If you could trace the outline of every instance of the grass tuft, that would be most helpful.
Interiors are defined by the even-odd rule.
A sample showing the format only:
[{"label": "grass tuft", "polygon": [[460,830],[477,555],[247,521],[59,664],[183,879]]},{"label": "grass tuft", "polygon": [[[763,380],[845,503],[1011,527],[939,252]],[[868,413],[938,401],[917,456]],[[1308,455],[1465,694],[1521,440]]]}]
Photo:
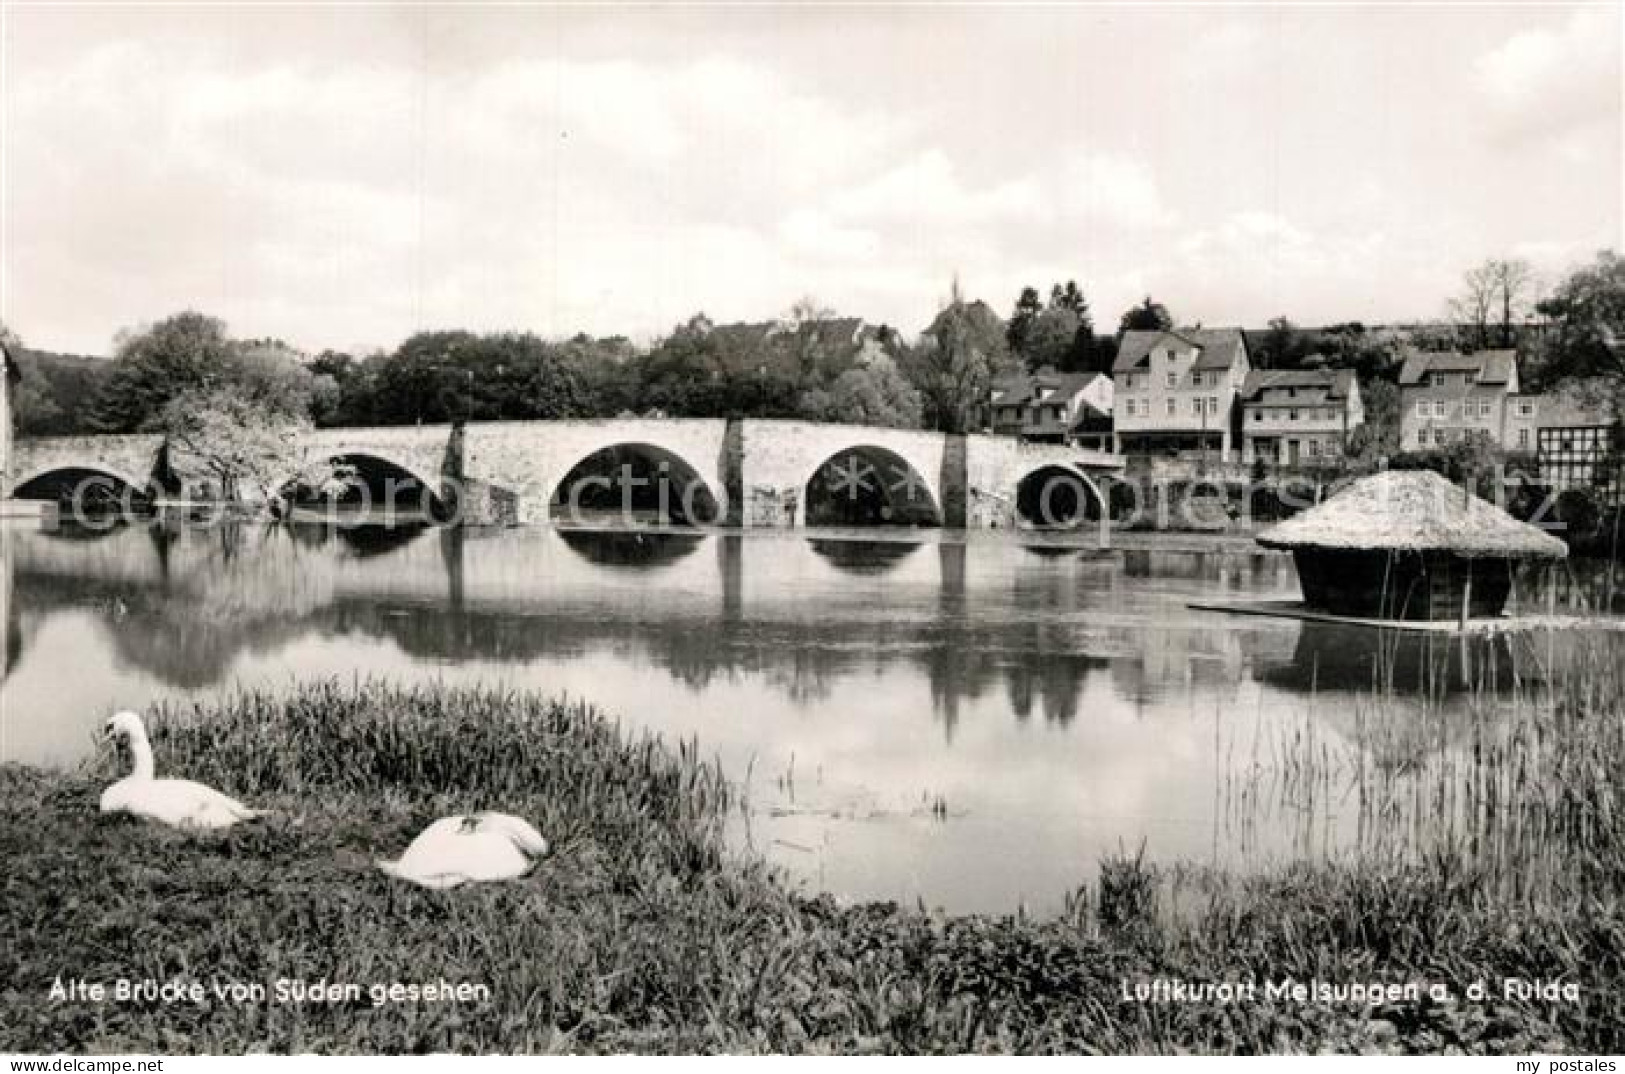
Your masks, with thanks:
[{"label": "grass tuft", "polygon": [[[1494,859],[1452,848],[1404,861],[1300,866],[1248,880],[1148,865],[1144,848],[1103,865],[1094,900],[1077,896],[1059,920],[943,916],[882,903],[850,906],[797,894],[757,860],[729,856],[723,834],[730,787],[695,745],[628,737],[588,706],[498,690],[327,682],[158,710],[149,721],[161,772],[188,775],[278,813],[227,833],[186,834],[96,814],[99,789],[120,771],[105,757],[70,775],[0,766],[0,1051],[42,1052],[709,1052],[1620,1051],[1625,1045],[1625,914],[1616,887],[1530,886],[1518,899],[1488,880]],[[433,817],[485,807],[529,816],[558,849],[525,881],[426,893],[382,876],[371,860],[396,853]],[[465,1003],[99,1003],[48,999],[57,976],[93,981],[336,982],[363,986],[444,980],[486,985],[490,1001]],[[1273,980],[1491,982],[1493,995],[1480,1002],[1148,1004],[1123,999],[1125,985],[1155,977],[1200,981]],[[1591,849],[1601,878],[1615,877],[1621,838],[1613,802],[1579,786],[1542,790],[1539,830]],[[1617,777],[1605,733],[1597,745],[1554,746],[1571,780]],[[1502,996],[1503,977],[1579,982],[1579,1003]],[[1586,721],[1619,720],[1617,691],[1584,698]]]}]

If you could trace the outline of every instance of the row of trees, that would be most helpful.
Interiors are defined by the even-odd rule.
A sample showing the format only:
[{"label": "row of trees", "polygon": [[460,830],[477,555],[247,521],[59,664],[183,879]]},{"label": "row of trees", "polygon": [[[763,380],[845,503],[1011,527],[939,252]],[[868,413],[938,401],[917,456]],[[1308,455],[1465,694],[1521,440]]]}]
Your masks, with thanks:
[{"label": "row of trees", "polygon": [[528,333],[421,332],[392,350],[361,357],[328,350],[308,359],[276,340],[232,338],[222,321],[191,310],[119,336],[112,360],[32,353],[16,402],[17,427],[23,435],[174,430],[182,414],[251,404],[266,415],[330,425],[403,424],[475,420],[607,417],[631,412],[696,417],[754,416],[846,421],[897,427],[975,428],[994,376],[1017,367],[1005,339],[1005,325],[987,305],[956,293],[912,343],[887,326],[870,326],[803,301],[780,323],[719,326],[698,314],[647,349],[622,338],[546,340]]},{"label": "row of trees", "polygon": [[[528,333],[421,332],[392,350],[361,357],[329,351],[308,359],[276,340],[232,338],[220,320],[190,311],[119,336],[113,360],[33,354],[15,402],[18,431],[24,435],[180,429],[186,415],[247,406],[274,419],[340,425],[614,416],[631,412],[693,417],[781,417],[961,431],[979,428],[993,380],[1021,369],[1109,370],[1121,331],[1173,327],[1170,310],[1150,297],[1121,315],[1114,335],[1097,335],[1087,299],[1075,281],[1053,283],[1046,301],[1037,287],[1022,288],[1007,322],[985,303],[954,291],[931,323],[912,341],[888,326],[870,326],[803,300],[779,323],[719,326],[699,314],[647,348],[621,337],[545,340]],[[1520,261],[1491,261],[1468,272],[1456,307],[1467,318],[1456,324],[1373,330],[1356,323],[1304,330],[1282,316],[1248,335],[1254,366],[1269,369],[1315,365],[1354,370],[1364,384],[1374,450],[1386,447],[1381,431],[1390,417],[1397,428],[1397,377],[1406,350],[1460,348],[1511,340],[1520,347],[1526,388],[1541,389],[1568,379],[1622,372],[1620,340],[1625,340],[1625,261],[1606,251],[1565,278],[1541,301],[1531,301],[1532,275]],[[1525,324],[1530,311],[1539,318],[1537,331]]]}]

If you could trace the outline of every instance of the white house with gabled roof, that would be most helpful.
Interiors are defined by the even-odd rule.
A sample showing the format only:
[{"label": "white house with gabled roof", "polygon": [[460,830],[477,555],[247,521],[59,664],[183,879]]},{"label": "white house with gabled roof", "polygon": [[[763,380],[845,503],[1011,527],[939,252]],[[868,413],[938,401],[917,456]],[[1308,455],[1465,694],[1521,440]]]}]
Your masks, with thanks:
[{"label": "white house with gabled roof", "polygon": [[1148,455],[1208,452],[1230,460],[1240,445],[1238,398],[1251,367],[1244,333],[1238,328],[1182,328],[1167,330],[1133,330],[1123,333],[1114,365],[1114,443],[1118,453]]}]

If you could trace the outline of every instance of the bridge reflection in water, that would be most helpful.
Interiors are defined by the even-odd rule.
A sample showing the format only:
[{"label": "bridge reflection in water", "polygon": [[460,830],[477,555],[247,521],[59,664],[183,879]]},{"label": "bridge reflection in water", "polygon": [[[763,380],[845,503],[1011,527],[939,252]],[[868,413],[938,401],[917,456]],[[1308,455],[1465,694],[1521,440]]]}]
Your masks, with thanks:
[{"label": "bridge reflection in water", "polygon": [[[1009,909],[1020,899],[1040,908],[1094,873],[1095,858],[1144,838],[1157,855],[1235,860],[1214,805],[1226,783],[1245,778],[1251,749],[1317,720],[1326,736],[1346,739],[1355,698],[1369,691],[1370,632],[1329,639],[1292,621],[1187,612],[1189,599],[1294,596],[1297,587],[1287,558],[1246,553],[1111,552],[942,535],[665,533],[508,529],[245,527],[193,529],[130,525],[99,535],[6,532],[6,679],[0,690],[0,746],[7,761],[71,764],[90,747],[92,731],[109,708],[314,675],[364,675],[494,682],[586,697],[636,725],[700,739],[739,778],[755,773],[748,837],[813,884],[851,896],[914,897],[958,908]],[[1287,822],[1254,838],[1251,853],[1295,853],[1302,835]],[[923,805],[941,796],[951,819],[935,822]],[[1403,690],[1427,686],[1426,659]]]}]

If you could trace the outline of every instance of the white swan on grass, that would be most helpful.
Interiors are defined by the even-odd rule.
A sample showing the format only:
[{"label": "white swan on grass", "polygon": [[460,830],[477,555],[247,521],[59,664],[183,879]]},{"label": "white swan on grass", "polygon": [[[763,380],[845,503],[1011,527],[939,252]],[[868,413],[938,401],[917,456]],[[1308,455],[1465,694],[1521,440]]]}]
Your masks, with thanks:
[{"label": "white swan on grass", "polygon": [[512,879],[525,875],[548,850],[547,840],[526,821],[511,815],[489,811],[443,818],[433,822],[414,839],[396,862],[378,861],[377,866],[388,875],[432,889],[450,889],[466,883]]},{"label": "white swan on grass", "polygon": [[142,719],[136,712],[124,711],[113,715],[103,727],[108,739],[124,738],[133,756],[133,769],[130,774],[107,787],[99,799],[101,813],[124,812],[173,827],[185,829],[221,829],[267,814],[268,810],[254,809],[208,786],[189,780],[155,778],[153,754]]}]

